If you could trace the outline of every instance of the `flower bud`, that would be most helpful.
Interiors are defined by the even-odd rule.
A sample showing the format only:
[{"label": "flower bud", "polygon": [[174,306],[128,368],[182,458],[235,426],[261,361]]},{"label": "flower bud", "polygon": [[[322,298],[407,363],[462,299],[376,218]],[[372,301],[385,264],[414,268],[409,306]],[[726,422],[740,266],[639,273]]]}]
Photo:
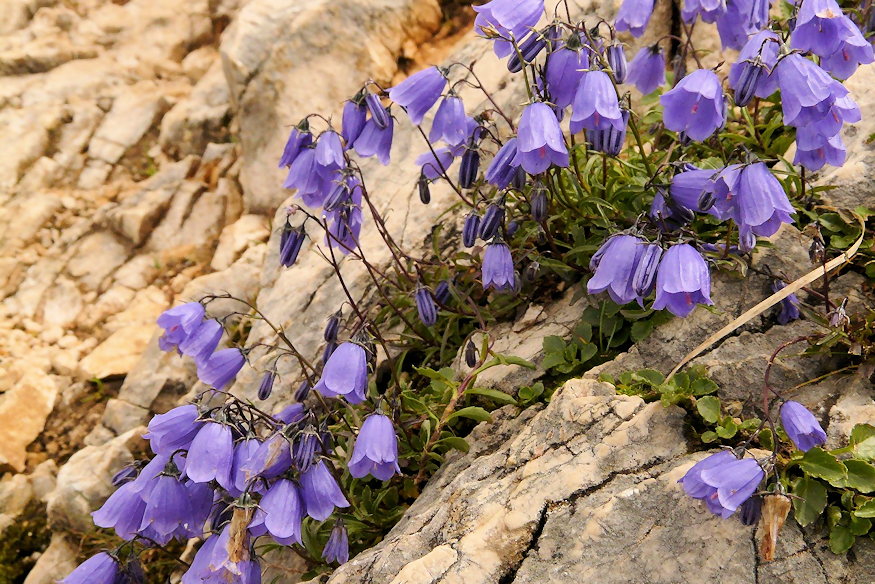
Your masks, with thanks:
[{"label": "flower bud", "polygon": [[268,370],[264,375],[258,389],[257,396],[259,400],[266,400],[271,394],[277,372]]},{"label": "flower bud", "polygon": [[380,129],[386,129],[389,125],[389,114],[385,107],[384,108],[379,96],[373,93],[368,93],[367,97],[365,98],[367,107],[376,126]]},{"label": "flower bud", "polygon": [[705,190],[699,197],[697,203],[699,211],[704,213],[711,209],[714,205],[716,201],[713,191],[709,190]]},{"label": "flower bud", "polygon": [[517,169],[511,181],[511,186],[517,190],[521,190],[525,185],[527,178],[527,174],[525,170],[520,165]]},{"label": "flower bud", "polygon": [[515,234],[519,227],[519,222],[513,220],[508,223],[506,231],[507,233],[507,237],[511,237]]},{"label": "flower bud", "polygon": [[437,308],[433,298],[431,292],[427,287],[421,286],[416,291],[414,297],[420,321],[427,326],[432,326],[436,323],[437,317]]},{"label": "flower bud", "polygon": [[323,337],[326,342],[336,342],[338,334],[342,312],[339,310],[329,318],[323,333]]},{"label": "flower bud", "polygon": [[471,188],[474,184],[479,170],[480,158],[480,152],[475,148],[470,147],[465,150],[462,156],[461,160],[459,178],[459,187],[465,189]]},{"label": "flower bud", "polygon": [[309,393],[310,389],[310,385],[309,381],[305,379],[301,383],[295,391],[293,395],[293,398],[296,403],[300,403],[304,401],[307,397]]},{"label": "flower bud", "polygon": [[508,60],[507,65],[508,70],[513,73],[517,73],[521,71],[524,63],[531,63],[547,45],[546,35],[547,31],[546,29],[540,32],[534,31],[527,36],[519,45],[518,50],[514,51]]},{"label": "flower bud", "polygon": [[810,260],[815,265],[824,263],[825,257],[825,246],[823,240],[818,235],[812,242],[809,248],[808,252]]},{"label": "flower bud", "polygon": [[281,237],[280,263],[283,267],[290,267],[295,263],[306,236],[307,235],[302,225],[301,227],[291,228],[286,235],[284,230],[285,241],[283,242]]},{"label": "flower bud", "polygon": [[546,190],[543,186],[540,185],[534,188],[531,197],[531,213],[534,220],[539,223],[543,223],[547,217],[547,203],[548,205]]},{"label": "flower bud", "polygon": [[606,49],[606,59],[610,67],[613,72],[616,83],[621,84],[625,81],[627,73],[627,62],[624,50],[620,43],[616,43],[609,45]]},{"label": "flower bud", "polygon": [[758,496],[753,496],[740,505],[739,511],[739,519],[744,525],[753,526],[759,522],[762,514],[762,497]]},{"label": "flower bud", "polygon": [[478,353],[475,345],[472,340],[469,340],[465,348],[464,356],[467,367],[473,368],[477,362]]},{"label": "flower bud", "polygon": [[334,187],[326,198],[323,207],[325,211],[332,211],[337,209],[351,200],[351,194],[349,186],[345,180],[343,180],[334,186]]},{"label": "flower bud", "polygon": [[661,246],[657,244],[647,244],[640,258],[632,278],[632,286],[634,291],[639,297],[643,298],[650,294],[654,287],[656,275],[663,251]]},{"label": "flower bud", "polygon": [[138,476],[138,468],[133,464],[129,464],[124,467],[113,475],[111,482],[113,486],[117,487],[133,480]]},{"label": "flower bud", "polygon": [[481,221],[480,216],[475,212],[473,211],[468,214],[465,220],[462,233],[462,239],[464,247],[471,247],[475,244]]},{"label": "flower bud", "polygon": [[480,226],[480,238],[485,241],[491,240],[499,231],[504,220],[505,211],[503,198],[499,202],[490,204],[487,208]]},{"label": "flower bud", "polygon": [[441,304],[445,305],[450,298],[450,280],[442,280],[436,287],[434,293],[434,298]]},{"label": "flower bud", "polygon": [[431,199],[430,187],[428,179],[426,178],[424,174],[420,174],[420,176],[417,184],[419,197],[422,203],[428,205]]},{"label": "flower bud", "polygon": [[748,60],[741,63],[741,72],[737,84],[737,88],[734,95],[736,105],[743,107],[747,106],[754,97],[760,79],[765,69],[765,65],[758,56],[755,60]]},{"label": "flower bud", "polygon": [[323,363],[327,363],[328,360],[337,347],[337,342],[328,342],[325,347],[323,354]]},{"label": "flower bud", "polygon": [[756,235],[752,231],[746,230],[739,233],[739,242],[738,246],[741,251],[745,253],[749,253],[755,248],[757,240]]},{"label": "flower bud", "polygon": [[849,298],[845,298],[839,306],[828,314],[829,327],[844,329],[851,322],[846,312],[846,306]]},{"label": "flower bud", "polygon": [[533,261],[527,265],[523,272],[522,277],[524,281],[529,283],[534,282],[537,278],[540,272],[540,265],[537,261]]}]

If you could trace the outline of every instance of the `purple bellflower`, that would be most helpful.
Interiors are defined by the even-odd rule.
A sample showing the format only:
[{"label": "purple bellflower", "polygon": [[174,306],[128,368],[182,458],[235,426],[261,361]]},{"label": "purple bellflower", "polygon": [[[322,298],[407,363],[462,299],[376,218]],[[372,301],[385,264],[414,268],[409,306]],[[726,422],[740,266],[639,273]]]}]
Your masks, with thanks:
[{"label": "purple bellflower", "polygon": [[123,485],[114,492],[110,496],[98,510],[92,513],[92,518],[95,525],[105,528],[113,528],[120,539],[131,540],[139,531],[146,505],[132,482]]},{"label": "purple bellflower", "polygon": [[317,141],[315,149],[315,162],[317,166],[317,171],[323,176],[327,176],[330,171],[340,169],[346,166],[341,136],[335,132],[330,130],[321,134]]},{"label": "purple bellflower", "polygon": [[[825,139],[813,128],[806,127],[797,129],[797,149],[794,159],[794,163],[803,166],[809,170],[814,171],[818,170],[826,164],[838,167],[844,164],[847,152],[840,134]],[[806,130],[812,133],[816,139],[806,141],[802,138]]]},{"label": "purple bellflower", "polygon": [[274,478],[286,472],[292,466],[291,447],[287,438],[281,432],[277,432],[264,440],[258,447],[239,468],[243,472],[245,481],[249,482],[257,477]]},{"label": "purple bellflower", "polygon": [[729,451],[722,451],[708,457],[697,463],[679,480],[687,495],[704,501],[711,512],[724,518],[731,516],[741,505],[753,495],[765,475],[757,461],[753,459],[738,459]]},{"label": "purple bellflower", "polygon": [[529,174],[539,174],[545,171],[552,165],[566,168],[569,164],[569,156],[558,121],[550,106],[544,103],[537,102],[529,105],[525,108],[518,126],[518,154],[515,161]]},{"label": "purple bellflower", "polygon": [[422,175],[429,180],[434,180],[445,175],[448,171],[462,149],[458,147],[441,147],[424,153],[417,157],[416,162],[421,168]]},{"label": "purple bellflower", "polygon": [[773,235],[779,228],[781,223],[793,223],[791,215],[796,212],[786,195],[781,184],[764,163],[758,162],[742,167],[738,173],[731,208],[729,215],[739,225],[741,232],[750,231],[757,236],[766,237]]},{"label": "purple bellflower", "polygon": [[[252,458],[261,446],[262,442],[256,438],[243,439],[235,445],[232,468],[230,475],[230,482],[233,488],[228,489],[233,496],[239,496],[246,488],[249,483],[247,476],[247,465]],[[253,490],[258,490],[258,487],[253,487]]]},{"label": "purple bellflower", "polygon": [[220,390],[224,389],[235,377],[245,363],[245,358],[242,352],[237,348],[228,348],[215,353],[210,357],[197,364],[197,373],[198,379],[207,385],[215,389]]},{"label": "purple bellflower", "polygon": [[216,349],[224,331],[222,326],[216,319],[210,319],[202,322],[184,341],[180,343],[178,348],[181,353],[192,358],[195,362],[199,364],[204,362],[212,356]]},{"label": "purple bellflower", "polygon": [[318,521],[325,521],[334,511],[335,507],[346,508],[350,505],[324,461],[319,460],[305,472],[301,473],[300,486],[300,492],[303,500],[307,515]]},{"label": "purple bellflower", "polygon": [[748,40],[748,36],[765,28],[768,24],[769,0],[726,0],[726,11],[718,16],[716,20],[717,27],[723,49],[740,50]]},{"label": "purple bellflower", "polygon": [[334,397],[343,396],[349,403],[358,404],[365,400],[368,381],[368,368],[366,351],[360,344],[349,341],[339,345],[329,358],[325,364],[321,379],[313,388],[326,397]]},{"label": "purple bellflower", "polygon": [[552,102],[558,107],[564,109],[572,104],[579,83],[589,66],[588,54],[577,36],[572,36],[565,45],[550,53],[546,60],[546,83]]},{"label": "purple bellflower", "polygon": [[349,558],[349,549],[347,529],[341,521],[337,521],[332,529],[327,542],[323,550],[322,557],[328,563],[336,562],[339,564],[343,564],[347,562]]},{"label": "purple bellflower", "polygon": [[309,131],[309,126],[307,120],[303,120],[299,125],[292,128],[279,163],[278,167],[290,167],[301,152],[312,144],[312,135]]},{"label": "purple bellflower", "polygon": [[612,156],[618,156],[621,150],[626,137],[626,128],[630,115],[629,111],[625,109],[621,109],[621,113],[623,124],[620,129],[610,125],[607,129],[601,130],[591,130],[587,132],[587,142],[590,149],[608,154]]},{"label": "purple bellflower", "polygon": [[366,122],[360,134],[356,140],[353,147],[356,153],[365,158],[373,156],[376,156],[383,165],[389,165],[394,131],[394,122],[392,117],[388,113],[386,117],[387,121],[385,127],[380,127],[373,116]]},{"label": "purple bellflower", "polygon": [[163,312],[157,319],[157,324],[164,329],[164,333],[159,339],[159,345],[162,351],[171,351],[187,339],[200,325],[204,317],[205,311],[203,306],[198,302],[191,302],[179,306],[173,307]]},{"label": "purple bellflower", "polygon": [[621,43],[614,42],[605,48],[605,56],[611,71],[615,80],[618,84],[624,83],[627,76],[628,66],[625,52]]},{"label": "purple bellflower", "polygon": [[442,100],[434,117],[428,139],[433,143],[442,140],[451,146],[456,146],[465,142],[469,134],[469,125],[463,102],[459,97],[452,93]]},{"label": "purple bellflower", "polygon": [[[743,86],[745,82],[749,83],[753,82],[753,95],[762,98],[768,97],[777,90],[777,76],[769,74],[777,61],[780,42],[777,34],[769,30],[763,30],[750,37],[740,51],[737,61],[731,65],[729,77],[729,84],[736,94],[736,104],[745,105],[738,97],[740,93],[749,93],[751,88]],[[759,73],[754,72],[759,69]],[[756,78],[752,79],[755,74]]]},{"label": "purple bellflower", "polygon": [[677,203],[688,209],[711,214],[724,221],[728,216],[722,209],[715,208],[717,203],[711,202],[705,209],[701,204],[704,200],[703,196],[710,193],[715,189],[714,180],[717,172],[713,170],[700,169],[692,165],[687,165],[684,171],[674,175],[669,190],[671,198]]},{"label": "purple bellflower", "polygon": [[[792,321],[801,318],[799,307],[800,302],[796,294],[791,294],[780,302],[780,310],[777,319],[780,324],[785,325]],[[771,285],[771,291],[776,294],[786,286],[783,281],[775,279]]]},{"label": "purple bellflower", "polygon": [[119,565],[116,559],[105,552],[99,552],[82,563],[76,569],[63,579],[59,581],[59,584],[115,584],[116,580],[119,575]]},{"label": "purple bellflower", "polygon": [[302,543],[301,536],[301,524],[304,513],[304,504],[300,496],[298,487],[292,481],[280,478],[276,481],[262,498],[259,505],[264,514],[264,526],[270,534],[276,538],[285,540],[290,539],[298,543]]},{"label": "purple bellflower", "polygon": [[516,282],[513,260],[509,248],[503,241],[492,241],[486,245],[482,263],[482,280],[484,289],[492,288],[498,291],[504,291],[513,289]]},{"label": "purple bellflower", "polygon": [[802,0],[796,19],[796,23],[791,35],[790,43],[793,48],[812,53],[820,57],[825,58],[839,51],[845,41],[853,33],[851,29],[860,35],[859,30],[844,14],[835,0]]},{"label": "purple bellflower", "polygon": [[230,427],[224,424],[209,421],[203,423],[200,430],[191,443],[188,453],[185,471],[187,476],[193,481],[203,483],[216,479],[221,485],[226,487],[231,484],[230,477],[232,471],[234,455],[233,437]]},{"label": "purple bellflower", "polygon": [[656,279],[656,298],[652,308],[659,310],[667,308],[674,315],[684,317],[690,314],[697,304],[713,304],[710,298],[710,276],[706,262],[700,253],[689,244],[676,244],[669,248],[662,257]]},{"label": "purple bellflower", "polygon": [[830,77],[826,72],[813,62],[796,53],[791,53],[781,59],[774,69],[782,96],[783,115],[785,124],[799,127],[820,122],[829,114],[835,101],[846,96],[849,92],[841,84]]},{"label": "purple bellflower", "polygon": [[837,50],[831,54],[822,58],[820,66],[839,79],[847,79],[855,72],[859,65],[872,63],[875,58],[871,44],[861,33],[855,24],[850,19],[846,18],[841,21],[841,26],[845,29],[846,34]]},{"label": "purple bellflower", "polygon": [[536,26],[544,11],[544,0],[493,0],[485,4],[473,7],[477,15],[475,22],[475,29],[489,38],[501,37],[495,41],[494,48],[496,55],[502,58],[506,57],[515,51],[509,39],[519,40]]},{"label": "purple bellflower", "polygon": [[715,73],[711,70],[699,69],[683,78],[675,87],[660,97],[664,110],[664,120],[666,128],[678,132],[683,132],[693,140],[704,141],[725,123],[725,105],[721,84]]},{"label": "purple bellflower", "polygon": [[162,536],[169,536],[183,524],[187,524],[191,509],[191,503],[188,491],[184,485],[175,477],[167,475],[160,475],[155,480],[154,486],[141,495],[146,505],[139,531],[144,531],[149,527]]},{"label": "purple bellflower", "polygon": [[718,17],[726,12],[726,0],[684,0],[681,13],[683,21],[688,24],[692,24],[698,15],[703,22],[714,23]]},{"label": "purple bellflower", "polygon": [[514,162],[518,153],[518,138],[511,138],[501,147],[486,170],[485,177],[486,181],[501,189],[507,188],[511,183],[516,175],[519,167]]},{"label": "purple bellflower", "polygon": [[476,242],[477,235],[480,231],[481,218],[474,210],[466,216],[463,226],[462,235],[462,242],[465,247],[472,247]]},{"label": "purple bellflower", "polygon": [[420,286],[415,292],[414,297],[417,310],[420,321],[426,326],[433,326],[437,320],[437,308],[431,292],[428,287]]},{"label": "purple bellflower", "polygon": [[354,143],[360,134],[366,122],[368,108],[364,105],[363,98],[355,98],[345,102],[342,114],[342,125],[341,136],[343,137],[346,148],[350,148]]},{"label": "purple bellflower", "polygon": [[641,93],[646,95],[654,91],[665,83],[665,57],[664,52],[658,44],[640,49],[629,65],[626,83],[634,84]]},{"label": "purple bellflower", "polygon": [[593,130],[606,130],[612,127],[621,131],[625,126],[616,91],[608,74],[603,71],[589,71],[584,76],[577,89],[573,103],[570,129],[572,133],[577,133],[584,129]]},{"label": "purple bellflower", "polygon": [[374,413],[366,418],[355,441],[353,451],[348,466],[351,475],[356,478],[363,478],[369,474],[378,479],[384,481],[389,479],[396,473],[401,473],[398,464],[397,439],[391,419],[380,413]]},{"label": "purple bellflower", "polygon": [[662,187],[657,187],[654,198],[648,213],[651,218],[658,223],[661,230],[670,232],[679,229],[691,221],[694,217],[693,209],[681,203],[672,196],[669,191],[667,194]]},{"label": "purple bellflower", "polygon": [[780,408],[781,421],[785,431],[796,447],[800,450],[806,452],[814,447],[823,445],[826,441],[827,436],[818,421],[811,412],[800,403],[795,401],[786,401]]},{"label": "purple bellflower", "polygon": [[486,241],[490,240],[498,234],[505,220],[505,215],[504,198],[502,197],[497,201],[492,203],[487,207],[480,225],[480,230],[479,235],[482,240]]},{"label": "purple bellflower", "polygon": [[412,122],[417,125],[421,123],[425,115],[436,103],[447,84],[447,79],[439,68],[433,66],[412,75],[398,85],[389,90],[390,99],[405,108]]},{"label": "purple bellflower", "polygon": [[201,428],[201,424],[196,423],[200,413],[195,405],[188,404],[174,408],[166,413],[155,415],[148,424],[148,431],[143,437],[149,440],[153,453],[170,455],[177,450],[188,448],[194,438]]},{"label": "purple bellflower", "polygon": [[632,289],[637,296],[638,303],[643,307],[643,299],[651,293],[655,286],[655,280],[659,264],[662,256],[663,250],[659,244],[651,243],[644,246],[644,249],[632,275]]},{"label": "purple bellflower", "polygon": [[654,0],[623,0],[622,4],[617,13],[615,24],[616,31],[627,31],[636,38],[641,36],[649,23],[654,7]]},{"label": "purple bellflower", "polygon": [[646,246],[641,238],[631,235],[620,234],[610,237],[599,250],[599,262],[594,274],[587,284],[588,294],[596,294],[606,291],[614,302],[621,305],[634,301],[638,296],[633,287],[633,276]]}]

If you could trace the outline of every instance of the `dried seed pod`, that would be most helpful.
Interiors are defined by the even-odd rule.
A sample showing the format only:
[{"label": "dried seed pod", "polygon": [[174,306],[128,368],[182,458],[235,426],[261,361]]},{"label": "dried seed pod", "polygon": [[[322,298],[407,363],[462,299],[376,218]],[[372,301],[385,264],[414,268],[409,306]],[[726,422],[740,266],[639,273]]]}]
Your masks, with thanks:
[{"label": "dried seed pod", "polygon": [[773,561],[779,533],[788,515],[791,506],[791,502],[789,498],[780,494],[771,494],[763,497],[762,518],[763,533],[760,545],[760,554],[761,560],[766,562]]}]

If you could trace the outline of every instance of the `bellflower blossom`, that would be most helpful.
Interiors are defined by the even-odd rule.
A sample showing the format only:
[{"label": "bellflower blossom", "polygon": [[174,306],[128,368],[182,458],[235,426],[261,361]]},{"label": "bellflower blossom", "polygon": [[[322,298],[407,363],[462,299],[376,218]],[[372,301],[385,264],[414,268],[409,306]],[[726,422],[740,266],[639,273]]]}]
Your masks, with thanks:
[{"label": "bellflower blossom", "polygon": [[446,147],[436,148],[433,152],[430,150],[417,157],[415,163],[420,166],[423,176],[430,180],[434,180],[446,174],[455,160],[461,153],[464,147],[458,146],[456,147]]},{"label": "bellflower blossom", "polygon": [[200,363],[211,357],[216,349],[224,331],[222,326],[216,319],[211,319],[202,322],[189,336],[189,337],[179,344],[178,350],[184,355],[191,357],[196,363]]},{"label": "bellflower blossom", "polygon": [[236,376],[245,363],[245,358],[239,348],[229,348],[217,352],[207,359],[197,364],[197,373],[198,379],[207,385],[215,389],[220,390],[224,389]]},{"label": "bellflower blossom", "polygon": [[341,135],[344,138],[345,148],[350,149],[360,134],[366,122],[367,116],[367,108],[364,104],[363,99],[354,99],[346,101],[342,112]]},{"label": "bellflower blossom", "polygon": [[545,78],[551,100],[558,108],[566,108],[572,103],[579,84],[589,66],[588,54],[577,36],[572,36],[566,44],[547,55]]},{"label": "bellflower blossom", "polygon": [[501,189],[507,188],[511,183],[518,172],[519,166],[514,163],[518,153],[518,138],[510,138],[498,151],[488,167],[485,174],[486,181]]},{"label": "bellflower blossom", "polygon": [[231,484],[230,479],[233,463],[234,454],[233,437],[231,428],[225,424],[209,421],[203,423],[198,433],[193,440],[189,448],[185,472],[189,479],[203,483],[216,479],[223,486]]},{"label": "bellflower blossom", "polygon": [[795,401],[787,401],[780,407],[780,416],[782,424],[788,436],[799,450],[806,452],[814,447],[823,445],[826,441],[826,433],[812,413],[800,403]]},{"label": "bellflower blossom", "polygon": [[348,535],[347,530],[341,521],[338,521],[332,529],[327,542],[323,550],[322,557],[328,563],[336,562],[340,564],[346,563],[349,558],[349,552]]},{"label": "bellflower blossom", "polygon": [[684,317],[690,314],[697,304],[713,304],[710,298],[711,282],[707,264],[701,254],[689,244],[677,244],[670,247],[663,256],[658,269],[656,283],[656,298],[652,308],[656,310],[667,309],[674,315]]},{"label": "bellflower blossom", "polygon": [[100,527],[114,529],[117,536],[124,540],[131,540],[139,531],[146,505],[134,483],[126,483],[112,493],[99,509],[91,513],[94,524]]},{"label": "bellflower blossom", "polygon": [[572,133],[577,133],[584,129],[595,130],[607,130],[610,126],[620,131],[626,126],[619,105],[617,94],[609,75],[603,71],[589,71],[584,76],[577,89],[573,103],[570,129]]},{"label": "bellflower blossom", "polygon": [[757,489],[765,474],[757,461],[750,458],[738,459],[729,451],[723,451],[706,458],[696,464],[680,480],[685,491],[690,496],[704,501],[711,512],[724,518],[731,516]]},{"label": "bellflower blossom", "polygon": [[367,357],[364,347],[354,342],[349,341],[340,344],[325,364],[321,378],[313,388],[325,397],[334,397],[343,396],[349,403],[356,404],[361,403],[366,397],[368,378],[368,370]]},{"label": "bellflower blossom", "polygon": [[428,139],[433,143],[443,140],[450,146],[455,146],[464,143],[469,134],[468,116],[466,115],[464,105],[461,99],[452,93],[442,100],[434,117]]},{"label": "bellflower blossom", "polygon": [[694,140],[703,141],[721,127],[725,121],[725,104],[721,84],[715,73],[711,70],[699,69],[683,78],[674,88],[660,97],[664,110],[663,118],[666,128],[678,132],[683,132]]},{"label": "bellflower blossom", "polygon": [[494,50],[497,56],[504,58],[515,52],[513,46],[508,39],[519,40],[537,25],[544,11],[544,0],[493,0],[485,4],[473,7],[477,15],[475,19],[475,29],[490,38],[494,38],[496,34],[501,38],[495,39]]},{"label": "bellflower blossom", "polygon": [[392,422],[389,418],[380,413],[374,413],[366,418],[355,441],[352,454],[348,466],[350,474],[356,478],[363,478],[369,474],[378,479],[384,481],[389,479],[396,473],[401,473],[398,464],[397,439]]},{"label": "bellflower blossom", "polygon": [[831,54],[822,58],[820,66],[839,79],[847,79],[854,73],[860,64],[871,64],[875,58],[870,41],[864,38],[857,26],[849,19],[845,18],[840,25],[846,30],[846,34],[837,50]]},{"label": "bellflower blossom", "polygon": [[389,90],[390,99],[405,108],[412,122],[417,125],[421,123],[425,115],[436,103],[447,84],[447,80],[444,74],[439,68],[433,66],[427,68],[412,75],[398,85]]},{"label": "bellflower blossom", "polygon": [[492,288],[498,291],[512,290],[515,285],[516,281],[513,260],[509,248],[503,241],[492,241],[486,245],[482,263],[482,280],[484,289]]},{"label": "bellflower blossom", "polygon": [[59,584],[115,584],[116,580],[119,575],[119,565],[116,559],[105,552],[99,552],[82,563],[76,569],[63,579],[59,581]]},{"label": "bellflower blossom", "polygon": [[202,426],[196,422],[199,416],[197,406],[190,404],[186,404],[172,409],[165,413],[155,415],[148,424],[148,431],[143,437],[149,440],[152,451],[157,454],[165,454],[170,455],[177,450],[187,449]]},{"label": "bellflower blossom", "polygon": [[518,126],[518,154],[515,161],[529,174],[539,174],[545,171],[552,165],[566,168],[569,164],[569,156],[558,121],[553,111],[547,104],[540,102],[535,102],[525,108]]},{"label": "bellflower blossom", "polygon": [[654,7],[654,0],[623,0],[623,1],[617,13],[615,23],[615,28],[618,32],[623,31],[627,31],[636,38],[641,36],[649,23]]},{"label": "bellflower blossom", "polygon": [[376,156],[383,165],[389,165],[394,131],[394,119],[388,114],[387,119],[386,126],[381,128],[375,118],[371,117],[365,124],[353,147],[356,153],[365,158],[373,156]]},{"label": "bellflower blossom", "polygon": [[309,131],[308,123],[305,119],[302,123],[292,129],[285,145],[283,153],[279,162],[278,167],[290,167],[300,153],[305,149],[309,148],[312,143],[312,135]]},{"label": "bellflower blossom", "polygon": [[172,350],[182,343],[199,328],[206,312],[200,302],[189,302],[166,310],[158,317],[157,324],[165,331],[159,339],[159,346],[163,352]]},{"label": "bellflower blossom", "polygon": [[823,58],[829,57],[841,49],[844,42],[855,33],[859,35],[859,30],[843,12],[835,0],[802,0],[796,19],[796,23],[791,35],[790,43],[793,48],[812,53]]},{"label": "bellflower blossom", "polygon": [[777,80],[782,96],[782,110],[785,124],[799,127],[820,122],[828,115],[835,101],[848,95],[848,91],[837,81],[833,79],[815,63],[796,53],[787,54],[775,67],[773,75],[777,75]]},{"label": "bellflower blossom", "polygon": [[681,14],[683,21],[687,24],[691,24],[695,21],[697,16],[701,17],[702,21],[708,23],[714,23],[727,9],[726,4],[726,0],[684,0]]},{"label": "bellflower blossom", "polygon": [[773,235],[778,229],[781,223],[793,223],[792,216],[795,211],[781,185],[764,163],[758,162],[741,167],[738,173],[729,215],[739,226],[741,232],[750,231],[757,236],[766,237]]},{"label": "bellflower blossom", "polygon": [[301,524],[304,513],[304,505],[298,488],[292,481],[280,478],[276,481],[262,498],[259,504],[260,510],[263,510],[263,524],[269,534],[278,539],[285,540],[290,539],[298,543],[302,543],[301,536]]},{"label": "bellflower blossom", "polygon": [[[813,129],[801,128],[797,130],[797,148],[794,158],[794,163],[803,166],[809,170],[814,171],[818,170],[826,164],[839,167],[845,163],[847,152],[840,133],[825,139]],[[817,138],[806,143],[801,137],[806,131],[811,133]]]},{"label": "bellflower blossom", "polygon": [[626,82],[634,85],[643,94],[650,94],[665,83],[665,53],[657,43],[649,47],[642,47],[629,64]]},{"label": "bellflower blossom", "polygon": [[726,11],[717,17],[716,22],[723,49],[741,49],[748,40],[748,36],[765,28],[768,24],[769,0],[726,0]]},{"label": "bellflower blossom", "polygon": [[599,250],[599,262],[594,275],[587,283],[587,291],[591,294],[596,294],[607,291],[610,297],[616,304],[623,305],[635,300],[638,296],[633,287],[633,276],[646,246],[644,240],[636,236],[630,235],[614,235],[607,240]]},{"label": "bellflower blossom", "polygon": [[[800,302],[795,293],[789,295],[780,302],[780,310],[777,319],[780,324],[785,325],[792,321],[800,318],[800,312],[798,306]],[[772,282],[771,289],[772,293],[777,293],[785,287],[785,283],[777,279]]]},{"label": "bellflower blossom", "polygon": [[[729,83],[730,87],[738,94],[742,89],[741,84],[745,70],[750,69],[753,65],[761,63],[767,69],[760,74],[756,81],[753,94],[757,97],[764,98],[768,97],[777,90],[777,76],[769,74],[777,61],[780,42],[777,34],[769,30],[763,30],[750,37],[739,52],[738,60],[730,66]],[[742,105],[736,98],[736,103]]]},{"label": "bellflower blossom", "polygon": [[335,507],[346,508],[350,505],[324,461],[319,460],[306,471],[301,473],[300,486],[300,491],[307,515],[318,521],[325,521],[334,511]]}]

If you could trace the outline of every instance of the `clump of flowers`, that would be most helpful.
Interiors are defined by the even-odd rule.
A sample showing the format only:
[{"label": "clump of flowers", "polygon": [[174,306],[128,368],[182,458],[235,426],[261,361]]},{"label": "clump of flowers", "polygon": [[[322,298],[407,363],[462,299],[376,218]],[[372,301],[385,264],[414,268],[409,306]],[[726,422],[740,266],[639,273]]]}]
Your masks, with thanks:
[{"label": "clump of flowers", "polygon": [[[840,81],[873,59],[871,46],[833,0],[801,0],[792,33],[783,21],[769,21],[769,2],[685,1],[683,23],[715,23],[724,47],[742,50],[736,63],[686,71],[697,52],[682,38],[669,77],[665,41],[641,48],[629,63],[618,30],[641,36],[654,11],[652,0],[624,0],[614,25],[547,18],[543,0],[493,0],[476,7],[475,28],[525,86],[528,98],[518,112],[504,112],[468,64],[424,68],[390,89],[370,81],[344,103],[340,124],[314,113],[293,126],[278,165],[288,171],[282,187],[295,191],[277,240],[278,269],[293,269],[304,251],[317,249],[343,285],[345,310],[329,316],[319,355],[304,355],[291,337],[249,300],[211,295],[167,310],[158,319],[160,348],[194,360],[203,390],[195,401],[154,417],[146,437],[155,456],[116,475],[118,489],[93,516],[96,525],[113,529],[126,544],[88,559],[64,580],[67,584],[142,581],[137,550],[192,539],[203,540],[181,582],[259,583],[261,540],[293,547],[314,566],[347,562],[351,547],[374,541],[398,516],[450,448],[464,448],[458,419],[484,420],[489,413],[477,404],[463,408],[478,373],[501,362],[488,341],[478,349],[469,337],[495,321],[511,319],[521,304],[561,281],[572,284],[584,277],[589,294],[605,294],[617,305],[687,317],[700,305],[710,305],[713,266],[747,254],[794,217],[800,192],[788,190],[794,166],[778,163],[753,140],[743,146],[723,139],[756,117],[781,115],[785,134],[795,132],[795,164],[809,170],[843,163],[842,126],[860,119],[859,109]],[[390,165],[396,128],[406,120],[425,138],[416,190],[423,204],[432,204],[434,183],[444,183],[456,199],[460,225],[432,235],[433,252],[419,257],[401,250],[373,203],[360,162],[368,157]],[[743,446],[705,457],[680,480],[686,493],[723,518],[740,513],[748,524],[755,521],[774,458],[759,461]],[[790,400],[779,409],[785,433],[801,451],[823,445],[825,433],[810,411]],[[258,372],[257,397],[263,401],[281,394],[294,402],[272,413],[233,394],[236,377],[247,367]],[[371,297],[354,299],[343,279],[340,261],[361,261],[372,286]],[[389,269],[369,264],[360,243],[365,228],[374,230],[391,253]],[[242,321],[264,321],[276,335],[275,342],[249,344],[234,329]],[[645,94],[659,94],[660,116],[635,114],[630,86]],[[800,317],[798,297],[790,296],[777,316],[782,325]],[[447,367],[461,350],[471,372],[460,381]],[[210,312],[215,299],[237,301],[239,310],[227,315]],[[487,99],[478,110],[462,97],[472,87]],[[385,503],[393,510],[379,517]]]}]

